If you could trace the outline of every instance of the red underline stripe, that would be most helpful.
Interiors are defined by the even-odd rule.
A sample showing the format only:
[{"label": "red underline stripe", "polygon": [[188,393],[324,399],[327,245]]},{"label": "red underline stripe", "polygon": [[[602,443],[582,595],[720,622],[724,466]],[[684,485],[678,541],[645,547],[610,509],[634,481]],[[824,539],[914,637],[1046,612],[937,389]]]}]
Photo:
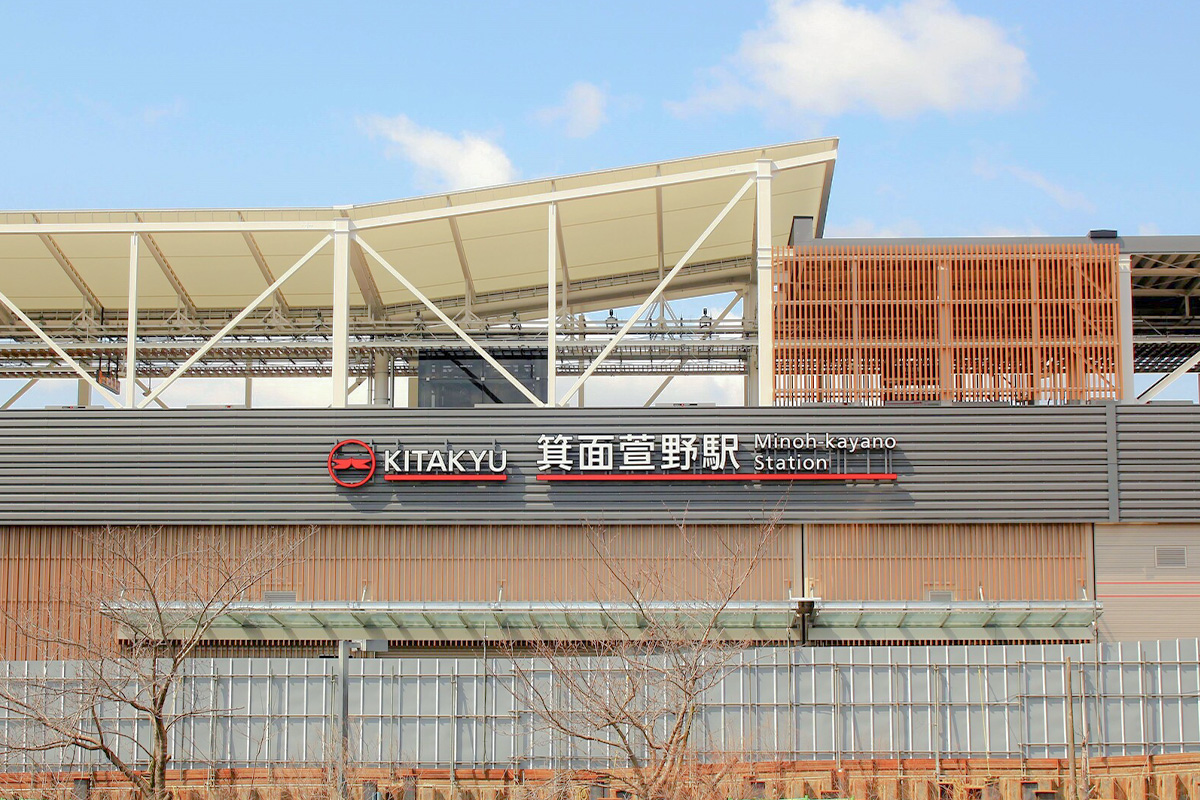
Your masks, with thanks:
[{"label": "red underline stripe", "polygon": [[898,474],[892,473],[718,473],[707,474],[685,473],[644,473],[640,474],[622,473],[596,473],[594,474],[537,474],[537,480],[548,481],[729,481],[752,482],[758,481],[853,480],[871,480],[876,481],[895,480]]},{"label": "red underline stripe", "polygon": [[489,481],[507,481],[507,474],[494,473],[462,474],[446,474],[407,473],[403,474],[391,474],[383,476],[386,481],[408,482],[413,481],[466,481],[470,482]]}]

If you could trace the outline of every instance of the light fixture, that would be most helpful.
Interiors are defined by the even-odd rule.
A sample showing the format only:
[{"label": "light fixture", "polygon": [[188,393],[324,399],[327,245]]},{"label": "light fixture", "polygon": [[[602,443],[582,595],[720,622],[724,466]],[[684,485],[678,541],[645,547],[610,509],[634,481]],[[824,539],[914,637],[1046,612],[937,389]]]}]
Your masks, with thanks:
[{"label": "light fixture", "polygon": [[512,315],[509,322],[510,328],[514,331],[520,331],[522,328],[522,324],[519,317],[517,312],[513,310]]},{"label": "light fixture", "polygon": [[615,317],[613,309],[610,309],[608,318],[605,321],[606,326],[609,331],[616,331],[619,326],[619,320]]}]

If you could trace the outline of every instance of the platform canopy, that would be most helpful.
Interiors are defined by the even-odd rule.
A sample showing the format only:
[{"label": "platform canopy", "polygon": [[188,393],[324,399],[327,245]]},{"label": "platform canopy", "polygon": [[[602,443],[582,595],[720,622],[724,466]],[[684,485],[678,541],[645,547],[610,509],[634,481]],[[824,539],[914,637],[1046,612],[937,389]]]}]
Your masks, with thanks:
[{"label": "platform canopy", "polygon": [[[637,300],[686,250],[756,169],[759,158],[773,161],[772,244],[786,245],[794,216],[812,216],[818,236],[823,228],[837,140],[820,139],[381,203],[303,208],[88,211],[13,211],[0,213],[0,291],[33,317],[81,312],[121,314],[127,307],[131,234],[139,234],[138,315],[158,320],[177,312],[200,322],[241,308],[339,225],[352,230],[350,306],[373,318],[401,317],[417,309],[411,293],[363,252],[358,242],[367,243],[434,301],[448,310],[463,306],[481,316],[540,306],[531,298],[546,291],[549,203],[557,204],[559,253],[567,297],[575,310]],[[754,192],[747,192],[693,256],[673,286],[675,292],[721,290],[748,282],[754,231]],[[332,308],[332,246],[326,246],[275,293],[275,306],[286,312]]]}]

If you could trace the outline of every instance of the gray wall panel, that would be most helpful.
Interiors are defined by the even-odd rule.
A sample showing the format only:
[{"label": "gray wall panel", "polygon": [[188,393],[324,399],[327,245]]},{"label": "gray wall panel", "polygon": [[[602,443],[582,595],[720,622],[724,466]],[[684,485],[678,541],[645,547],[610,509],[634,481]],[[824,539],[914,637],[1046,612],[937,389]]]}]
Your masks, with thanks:
[{"label": "gray wall panel", "polygon": [[[960,406],[870,409],[823,407],[788,409],[538,409],[512,407],[472,410],[353,409],[349,410],[11,411],[0,414],[0,519],[7,523],[416,522],[692,521],[739,522],[763,518],[777,510],[789,521],[1103,521],[1110,518],[1105,406],[1030,408]],[[757,432],[792,436],[827,432],[897,437],[891,467],[900,477],[893,483],[693,484],[551,483],[534,480],[539,434],[738,433],[746,455]],[[357,491],[336,488],[325,469],[330,446],[344,438],[361,438],[381,447],[502,447],[509,451],[509,478],[506,483],[396,485],[379,480]]]},{"label": "gray wall panel", "polygon": [[1130,405],[1117,408],[1120,493],[1120,520],[1129,522],[1178,521],[1200,521],[1200,407],[1190,405],[1176,406]]}]

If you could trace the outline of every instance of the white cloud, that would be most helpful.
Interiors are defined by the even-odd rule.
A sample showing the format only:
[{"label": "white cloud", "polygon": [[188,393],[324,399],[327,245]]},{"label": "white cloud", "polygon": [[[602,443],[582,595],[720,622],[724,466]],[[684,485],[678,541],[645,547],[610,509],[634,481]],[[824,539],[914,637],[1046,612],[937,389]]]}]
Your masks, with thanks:
[{"label": "white cloud", "polygon": [[1051,180],[1041,173],[1019,165],[1005,164],[996,164],[983,158],[977,158],[974,164],[973,171],[978,175],[986,179],[993,180],[1005,175],[1009,176],[1040,191],[1065,210],[1090,212],[1095,211],[1095,206],[1085,194],[1067,188]]},{"label": "white cloud", "polygon": [[731,110],[748,105],[774,109],[781,104],[801,115],[828,117],[855,111],[871,111],[887,117],[906,117],[925,111],[991,110],[1011,106],[1022,97],[1032,76],[1025,54],[997,24],[985,18],[961,13],[950,0],[911,0],[876,11],[840,0],[774,0],[765,25],[745,35],[735,56],[709,73],[710,84],[685,102],[667,105],[679,114],[705,110]]},{"label": "white cloud", "polygon": [[602,88],[589,82],[577,82],[568,89],[563,101],[560,105],[542,109],[535,113],[535,119],[547,125],[562,125],[567,136],[574,138],[585,138],[595,133],[607,120],[608,93]]},{"label": "white cloud", "polygon": [[181,117],[186,112],[186,105],[182,99],[176,98],[171,103],[143,108],[140,113],[143,122],[149,125],[154,124],[165,119]]},{"label": "white cloud", "polygon": [[1162,234],[1160,227],[1155,223],[1152,222],[1139,224],[1137,231],[1137,235],[1142,236],[1157,236]]},{"label": "white cloud", "polygon": [[383,138],[390,143],[388,155],[409,161],[416,167],[419,179],[431,188],[451,190],[488,186],[512,182],[516,177],[516,170],[508,156],[500,146],[479,134],[465,132],[458,136],[419,126],[404,115],[389,117],[371,115],[359,120],[360,126],[373,138]]}]

